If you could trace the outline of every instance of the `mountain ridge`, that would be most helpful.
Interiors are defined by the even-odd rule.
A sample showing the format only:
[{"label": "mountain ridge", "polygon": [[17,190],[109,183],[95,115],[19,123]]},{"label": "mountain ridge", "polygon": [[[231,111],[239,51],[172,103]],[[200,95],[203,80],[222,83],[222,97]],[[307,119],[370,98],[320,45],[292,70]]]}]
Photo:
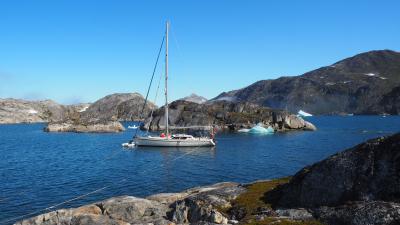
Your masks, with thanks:
[{"label": "mountain ridge", "polygon": [[400,52],[389,50],[376,50],[365,52],[339,61],[328,66],[321,67],[298,76],[286,76],[275,79],[261,80],[243,88],[222,93],[209,101],[224,100],[249,102],[273,108],[287,109],[292,112],[296,112],[301,109],[314,114],[400,114],[399,110],[389,111],[384,108],[394,108],[392,107],[376,107],[384,96],[400,85]]}]

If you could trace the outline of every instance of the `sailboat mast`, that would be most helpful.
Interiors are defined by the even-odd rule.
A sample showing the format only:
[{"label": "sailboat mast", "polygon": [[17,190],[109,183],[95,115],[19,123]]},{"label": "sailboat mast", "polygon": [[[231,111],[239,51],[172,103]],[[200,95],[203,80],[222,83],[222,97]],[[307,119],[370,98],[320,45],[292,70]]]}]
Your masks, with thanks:
[{"label": "sailboat mast", "polygon": [[166,42],[165,61],[165,120],[166,134],[167,138],[169,135],[169,131],[168,122],[169,118],[168,113],[168,35],[169,27],[169,23],[167,20],[166,25]]}]

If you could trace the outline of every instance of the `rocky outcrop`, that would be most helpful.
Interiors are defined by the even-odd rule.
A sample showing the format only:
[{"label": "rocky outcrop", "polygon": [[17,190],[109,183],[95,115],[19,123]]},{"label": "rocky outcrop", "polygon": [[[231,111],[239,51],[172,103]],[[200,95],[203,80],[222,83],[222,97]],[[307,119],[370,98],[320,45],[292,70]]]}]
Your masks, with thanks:
[{"label": "rocky outcrop", "polygon": [[[235,130],[243,128],[249,128],[258,123],[262,123],[266,126],[271,126],[276,130],[282,131],[295,129],[310,130],[316,130],[315,126],[299,117],[296,116],[282,110],[276,110],[265,107],[261,107],[257,105],[249,103],[236,103],[225,101],[220,101],[210,102],[206,104],[199,104],[180,100],[171,103],[169,106],[169,124],[173,130],[174,127],[212,126],[216,126],[222,129],[226,129]],[[145,129],[149,128],[151,130],[163,130],[165,126],[164,108],[162,107],[154,112],[153,117],[148,119],[145,124]]]},{"label": "rocky outcrop", "polygon": [[[118,93],[105,96],[92,104],[81,114],[81,121],[87,122],[110,121],[135,121],[145,119],[140,115],[145,99],[138,93]],[[157,108],[154,104],[148,101],[145,108],[143,113],[144,117],[148,115],[152,109]]]},{"label": "rocky outcrop", "polygon": [[78,112],[83,109],[87,106],[87,104],[71,105],[61,105],[55,102],[50,100],[38,101],[31,101],[16,99],[12,99],[0,99],[0,124],[28,123],[46,122],[53,121],[61,121],[74,116]]},{"label": "rocky outcrop", "polygon": [[400,223],[400,204],[392,202],[376,201],[362,201],[360,202],[351,202],[347,204],[335,207],[321,207],[315,210],[314,215],[319,218],[327,224],[340,225],[392,225]]},{"label": "rocky outcrop", "polygon": [[395,88],[400,86],[400,53],[388,50],[372,51],[360,54],[343,60],[328,66],[317,69],[299,76],[285,77],[281,77],[277,79],[265,80],[259,81],[247,87],[237,90],[222,93],[212,100],[227,100],[237,102],[249,102],[273,108],[287,109],[291,112],[296,112],[300,110],[304,110],[313,114],[347,114],[351,113],[358,114],[393,114],[397,115],[399,111],[398,101],[399,91]]},{"label": "rocky outcrop", "polygon": [[214,185],[203,187],[190,189],[181,193],[177,193],[161,194],[150,196],[146,199],[129,196],[122,196],[108,199],[100,202],[73,209],[61,209],[53,212],[47,213],[15,223],[17,225],[56,225],[60,224],[73,225],[86,225],[93,224],[104,225],[155,224],[161,225],[186,223],[195,224],[227,224],[229,220],[216,209],[219,207],[229,206],[229,202],[245,191],[245,188],[236,183],[220,183]]},{"label": "rocky outcrop", "polygon": [[[111,121],[131,121],[143,119],[139,116],[145,99],[138,93],[122,93],[109,95],[99,100],[92,104],[62,105],[50,100],[38,101],[31,101],[16,99],[0,99],[0,124],[27,123],[48,122],[56,126],[63,127],[79,125],[83,125],[85,126],[92,125],[97,123],[101,124],[105,124]],[[148,115],[150,111],[156,107],[153,103],[148,102],[143,112],[144,118]]]},{"label": "rocky outcrop", "polygon": [[125,129],[121,123],[117,121],[103,121],[105,122],[100,122],[91,124],[77,123],[62,122],[54,123],[50,123],[44,128],[46,132],[67,132],[88,133],[106,133],[121,132],[125,130]]},{"label": "rocky outcrop", "polygon": [[332,156],[324,160],[309,167],[304,168],[295,175],[288,184],[282,186],[274,193],[270,193],[271,197],[277,197],[274,201],[276,206],[287,207],[304,207],[335,206],[350,201],[361,201],[378,200],[400,202],[400,166],[399,162],[400,156],[400,133],[390,137],[374,139]]},{"label": "rocky outcrop", "polygon": [[400,145],[400,133],[392,136],[374,139],[332,156],[320,162],[301,170],[287,183],[265,194],[265,199],[276,208],[308,208],[313,210],[315,216],[330,224],[396,224],[400,223]]},{"label": "rocky outcrop", "polygon": [[[109,95],[99,100],[87,107],[72,116],[70,116],[63,120],[55,121],[49,123],[45,130],[49,132],[93,132],[97,133],[104,132],[120,132],[126,129],[117,121],[128,121],[144,119],[140,117],[140,114],[144,103],[144,99],[139,93],[123,93],[121,94],[115,94]],[[152,109],[157,107],[149,101],[144,109],[144,115],[149,114]]]}]

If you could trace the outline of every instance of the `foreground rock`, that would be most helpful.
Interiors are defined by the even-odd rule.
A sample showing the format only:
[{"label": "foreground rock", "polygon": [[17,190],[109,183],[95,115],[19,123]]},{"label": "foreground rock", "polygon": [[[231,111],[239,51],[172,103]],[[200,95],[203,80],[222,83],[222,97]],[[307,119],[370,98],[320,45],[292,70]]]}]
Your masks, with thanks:
[{"label": "foreground rock", "polygon": [[199,188],[190,189],[181,193],[177,193],[161,194],[150,196],[146,199],[129,196],[125,196],[117,197],[81,207],[73,209],[62,209],[52,212],[44,214],[16,223],[18,225],[56,225],[60,224],[77,225],[87,225],[92,224],[107,225],[114,224],[118,225],[141,224],[160,224],[185,223],[198,224],[202,223],[215,224],[226,224],[229,220],[221,214],[216,208],[221,207],[230,207],[229,202],[245,191],[245,188],[236,183],[221,183],[213,185]]},{"label": "foreground rock", "polygon": [[400,133],[392,136],[374,139],[332,156],[320,162],[301,170],[286,184],[280,186],[274,190],[265,194],[265,199],[277,208],[306,208],[313,209],[315,216],[330,224],[352,224],[356,225],[367,224],[400,224],[400,137]]},{"label": "foreground rock", "polygon": [[94,133],[106,133],[121,132],[125,130],[125,129],[121,123],[117,121],[107,121],[105,122],[101,122],[90,124],[86,124],[80,123],[76,124],[67,122],[61,123],[50,123],[44,128],[46,132],[68,132],[87,133],[89,132]]},{"label": "foreground rock", "polygon": [[[220,101],[210,102],[206,104],[199,104],[192,102],[179,100],[171,103],[169,106],[169,123],[171,128],[178,127],[207,126],[205,127],[216,126],[222,129],[237,130],[243,128],[250,128],[256,124],[261,122],[266,126],[271,126],[276,130],[280,131],[293,130],[316,130],[315,126],[299,117],[282,110],[277,110],[264,107],[249,103],[234,103],[226,101]],[[154,112],[153,118],[149,118],[146,122],[145,127],[151,130],[163,130],[165,125],[164,108],[160,108]]]}]

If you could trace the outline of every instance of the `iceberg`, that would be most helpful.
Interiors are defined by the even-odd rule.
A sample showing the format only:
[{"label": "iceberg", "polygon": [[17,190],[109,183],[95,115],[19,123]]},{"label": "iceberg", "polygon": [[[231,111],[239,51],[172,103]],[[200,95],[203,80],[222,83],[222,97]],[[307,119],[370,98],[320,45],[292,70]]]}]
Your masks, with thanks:
[{"label": "iceberg", "polygon": [[258,123],[260,124],[258,124],[250,129],[241,129],[237,131],[239,132],[246,133],[263,134],[271,134],[275,132],[275,130],[270,126],[267,128],[265,128],[261,125],[263,124]]},{"label": "iceberg", "polygon": [[299,110],[297,116],[300,117],[308,117],[313,116],[313,115],[302,110]]}]

